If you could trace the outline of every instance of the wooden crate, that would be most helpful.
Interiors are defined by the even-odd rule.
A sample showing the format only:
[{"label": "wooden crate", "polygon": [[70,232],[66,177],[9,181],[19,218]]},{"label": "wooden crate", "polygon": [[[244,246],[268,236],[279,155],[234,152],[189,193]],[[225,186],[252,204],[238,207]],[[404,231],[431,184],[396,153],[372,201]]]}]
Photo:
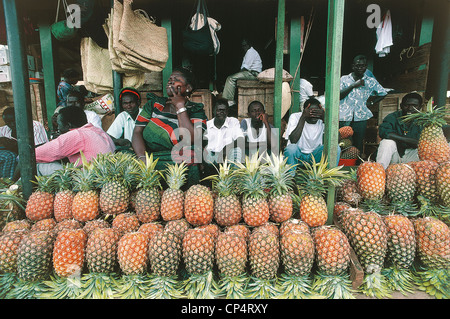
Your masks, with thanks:
[{"label": "wooden crate", "polygon": [[273,123],[274,95],[274,83],[264,83],[257,80],[237,80],[238,108],[238,116],[239,120],[241,120],[248,117],[248,106],[251,102],[256,100],[261,102],[264,106],[265,110],[269,117],[269,121]]},{"label": "wooden crate", "polygon": [[[384,99],[379,102],[378,115],[378,125],[382,123],[383,119],[389,114],[396,111],[400,110],[400,106],[402,98],[408,93],[397,93],[395,94],[388,94]],[[423,97],[424,96],[424,92],[416,92],[419,94]]]},{"label": "wooden crate", "polygon": [[199,103],[203,103],[205,112],[208,119],[212,119],[213,117],[213,113],[212,109],[213,105],[213,100],[211,91],[207,89],[196,89],[191,95],[190,100],[193,102]]}]

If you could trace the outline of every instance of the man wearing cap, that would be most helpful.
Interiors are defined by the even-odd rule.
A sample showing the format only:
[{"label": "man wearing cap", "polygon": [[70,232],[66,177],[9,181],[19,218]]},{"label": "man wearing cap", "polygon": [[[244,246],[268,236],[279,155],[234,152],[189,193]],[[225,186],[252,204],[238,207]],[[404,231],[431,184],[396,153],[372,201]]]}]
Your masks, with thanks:
[{"label": "man wearing cap", "polygon": [[414,122],[405,122],[402,117],[409,114],[419,112],[421,109],[423,100],[420,94],[413,92],[405,95],[402,99],[400,106],[401,110],[388,114],[383,120],[379,127],[379,135],[381,139],[378,148],[376,160],[379,163],[386,169],[391,163],[406,163],[415,161],[419,161],[417,149],[421,128]]},{"label": "man wearing cap", "polygon": [[108,129],[107,132],[113,140],[117,148],[116,150],[132,150],[131,142],[135,125],[135,121],[142,109],[140,108],[141,98],[140,93],[135,89],[130,87],[126,87],[121,90],[119,97],[121,106],[123,110],[122,112],[118,114],[114,121]]}]

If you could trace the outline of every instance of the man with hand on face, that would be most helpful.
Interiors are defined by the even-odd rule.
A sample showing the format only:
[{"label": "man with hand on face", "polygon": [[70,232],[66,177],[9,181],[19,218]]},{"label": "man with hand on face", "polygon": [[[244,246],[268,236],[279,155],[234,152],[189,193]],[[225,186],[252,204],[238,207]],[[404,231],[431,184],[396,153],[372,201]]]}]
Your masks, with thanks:
[{"label": "man with hand on face", "polygon": [[[253,155],[256,150],[261,154],[266,150],[270,155],[272,145],[271,141],[276,139],[272,137],[272,130],[273,126],[269,123],[267,114],[262,103],[255,100],[248,105],[248,114],[249,118],[246,118],[241,121],[241,128],[245,137],[245,147],[246,155],[249,156]],[[273,150],[277,153],[278,151]]]},{"label": "man with hand on face", "polygon": [[218,99],[214,106],[214,118],[208,121],[207,122],[207,130],[205,136],[204,136],[207,141],[205,161],[208,164],[213,164],[222,163],[226,157],[228,161],[237,162],[241,162],[244,154],[242,148],[244,144],[244,136],[240,127],[239,119],[232,117],[228,117],[228,101],[225,99]]},{"label": "man with hand on face", "polygon": [[379,135],[382,139],[379,144],[377,153],[376,162],[380,163],[386,169],[390,163],[405,163],[419,160],[417,148],[421,130],[421,127],[412,121],[404,122],[402,117],[406,115],[419,112],[422,107],[423,100],[420,94],[413,92],[405,95],[402,99],[400,106],[401,110],[388,114],[379,127]]},{"label": "man with hand on face", "polygon": [[[363,148],[363,142],[365,137],[368,120],[374,116],[367,106],[375,103],[379,101],[387,95],[387,91],[379,83],[375,78],[367,76],[366,72],[367,68],[367,58],[362,55],[358,55],[353,59],[352,70],[350,74],[342,76],[340,80],[340,94],[339,117],[339,127],[347,126],[351,126],[354,132],[352,139],[353,145],[359,149],[362,154]],[[378,95],[376,99],[369,102],[369,98],[374,95]]]},{"label": "man with hand on face", "polygon": [[[298,164],[302,165],[301,161],[312,163],[313,156],[317,163],[321,160],[324,146],[323,142],[324,132],[324,110],[320,102],[316,98],[311,98],[305,101],[303,111],[291,114],[283,137],[287,140],[287,145],[284,151],[284,154],[287,159],[287,164],[293,165]],[[338,145],[338,151],[337,162],[339,162],[340,152],[340,148]]]},{"label": "man with hand on face", "polygon": [[120,104],[123,110],[115,119],[107,131],[107,134],[111,136],[118,150],[132,150],[132,137],[136,119],[142,109],[140,108],[141,98],[140,93],[136,89],[129,87],[124,87],[119,94]]}]

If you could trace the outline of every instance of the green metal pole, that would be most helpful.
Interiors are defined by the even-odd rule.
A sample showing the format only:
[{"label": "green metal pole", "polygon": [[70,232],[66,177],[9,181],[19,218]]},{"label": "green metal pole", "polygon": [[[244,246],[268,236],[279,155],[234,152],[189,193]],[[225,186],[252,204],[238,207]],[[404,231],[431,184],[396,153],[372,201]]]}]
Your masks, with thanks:
[{"label": "green metal pole", "polygon": [[165,67],[162,72],[162,81],[163,92],[164,96],[167,96],[167,93],[165,89],[165,83],[167,83],[170,76],[172,72],[173,67],[172,60],[172,26],[171,19],[162,19],[161,24],[162,27],[166,28],[167,32],[168,44],[168,49],[169,57]]},{"label": "green metal pole", "polygon": [[47,115],[48,125],[51,132],[54,129],[52,123],[52,117],[56,108],[57,103],[56,98],[56,84],[54,63],[53,54],[52,35],[49,22],[43,21],[39,23],[39,30],[41,49],[42,62],[44,77],[44,82],[45,96]]},{"label": "green metal pole", "polygon": [[299,66],[301,55],[301,22],[300,18],[291,18],[290,37],[290,75],[295,76],[291,84],[293,89],[292,100],[292,105],[289,111],[290,115],[295,112],[299,112],[300,95],[299,91],[300,87],[300,70]]},{"label": "green metal pole", "polygon": [[[119,99],[120,93],[121,89],[122,91],[123,85],[123,75],[117,71],[113,70],[112,72],[113,86],[113,93],[115,110],[115,114],[116,116],[121,112],[120,97]],[[114,1],[112,0],[110,2],[110,7],[113,8],[114,6]]]},{"label": "green metal pole", "polygon": [[10,63],[12,80],[12,85],[18,144],[19,162],[19,166],[21,174],[22,188],[24,198],[28,199],[32,192],[33,188],[32,181],[36,174],[36,167],[34,138],[32,120],[32,111],[30,93],[30,86],[28,72],[28,67],[25,47],[24,45],[23,28],[18,14],[15,0],[3,0],[7,41],[11,59]]},{"label": "green metal pole", "polygon": [[285,14],[285,0],[278,0],[277,31],[276,40],[276,51],[275,72],[274,95],[274,127],[279,128],[281,127],[281,119],[282,97],[282,83],[283,61],[284,36]]},{"label": "green metal pole", "polygon": [[[344,16],[344,8],[345,0],[329,0],[328,5],[328,18],[327,41],[326,61],[325,104],[325,132],[324,147],[325,153],[328,157],[329,167],[335,167],[337,160],[338,130],[339,126],[339,104],[340,82],[342,47],[343,28]],[[328,210],[328,218],[327,223],[332,225],[333,219],[333,213],[335,197],[335,191],[334,187],[329,187],[328,192],[327,204]]]}]

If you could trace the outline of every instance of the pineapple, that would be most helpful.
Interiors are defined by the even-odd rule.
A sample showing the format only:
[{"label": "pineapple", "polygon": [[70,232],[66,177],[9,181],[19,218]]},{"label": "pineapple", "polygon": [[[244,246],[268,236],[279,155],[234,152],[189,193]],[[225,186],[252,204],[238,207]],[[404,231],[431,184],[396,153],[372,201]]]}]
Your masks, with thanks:
[{"label": "pineapple", "polygon": [[42,281],[50,274],[52,263],[52,255],[55,238],[54,234],[49,231],[34,231],[32,232],[28,232],[23,238],[18,249],[17,272],[19,279],[20,279],[11,293],[11,298],[22,299],[41,297],[42,292],[45,291],[45,286]]},{"label": "pineapple", "polygon": [[76,193],[72,202],[72,215],[74,219],[80,222],[86,222],[97,218],[100,212],[99,205],[99,195],[94,183],[94,177],[92,165],[86,163],[82,168],[77,170],[73,176]]},{"label": "pineapple", "polygon": [[416,282],[420,290],[423,290],[429,294],[434,296],[438,299],[450,299],[450,275],[449,271],[450,267],[450,229],[445,223],[433,217],[422,217],[413,221],[416,236],[417,246],[417,254],[421,263],[420,267],[416,272],[418,280]]},{"label": "pineapple", "polygon": [[212,236],[215,243],[220,232],[219,226],[218,225],[214,223],[209,223],[211,224],[203,225],[196,227],[198,229],[204,229],[210,233]]},{"label": "pineapple", "polygon": [[236,224],[238,225],[234,225],[226,227],[225,226],[224,232],[227,233],[234,233],[238,235],[243,237],[247,242],[250,234],[250,230],[247,225],[243,224]]},{"label": "pineapple", "polygon": [[149,260],[148,250],[149,246],[149,241],[147,235],[139,232],[130,232],[123,235],[118,242],[117,256],[119,265],[122,272],[122,276],[118,282],[114,297],[116,298],[133,299],[147,298],[148,294],[148,287],[149,281],[147,269]]},{"label": "pineapple", "polygon": [[438,194],[439,192],[440,199],[443,205],[447,207],[450,207],[450,183],[449,179],[450,175],[450,162],[446,162],[439,165],[436,170],[436,183]]},{"label": "pineapple", "polygon": [[56,226],[57,223],[56,223],[55,219],[51,218],[46,218],[48,219],[43,219],[38,221],[31,227],[31,231],[43,231],[47,230],[49,231],[53,230]]},{"label": "pineapple", "polygon": [[439,164],[433,161],[428,160],[413,162],[408,163],[414,170],[416,174],[417,189],[416,194],[422,196],[427,199],[431,202],[437,202],[439,198],[436,183],[436,172]]},{"label": "pineapple", "polygon": [[54,233],[57,234],[62,231],[64,230],[73,229],[81,229],[83,228],[82,224],[78,221],[73,219],[67,219],[65,220],[60,221],[62,222],[57,223],[53,230]]},{"label": "pineapple", "polygon": [[261,174],[262,158],[256,153],[250,158],[246,156],[245,164],[239,162],[235,164],[239,167],[236,172],[238,183],[238,188],[242,197],[242,208],[243,220],[248,226],[255,227],[265,224],[270,219],[270,212],[267,200],[268,194],[264,191],[267,187],[266,178]]},{"label": "pineapple", "polygon": [[159,222],[151,222],[147,223],[144,223],[140,225],[137,231],[145,234],[148,236],[149,240],[151,240],[153,236],[157,233],[165,231],[164,230],[164,226]]},{"label": "pineapple", "polygon": [[[346,150],[352,146],[352,140],[349,138],[344,138],[339,141],[339,145],[341,149],[343,152],[344,153]],[[341,154],[341,159],[342,157],[343,154]]]},{"label": "pineapple", "polygon": [[235,170],[233,170],[226,158],[223,163],[219,164],[219,168],[217,170],[218,174],[210,176],[204,179],[212,179],[212,188],[217,194],[214,204],[214,218],[218,225],[223,226],[231,226],[239,223],[242,218],[242,208],[238,197],[236,194],[237,191],[235,178],[236,178]]},{"label": "pineapple", "polygon": [[284,272],[280,277],[278,290],[283,291],[282,297],[292,299],[303,298],[309,298],[312,294],[310,275],[314,260],[315,249],[313,239],[309,231],[302,231],[294,228],[284,232],[280,239],[280,248],[281,260],[284,267]]},{"label": "pineapple", "polygon": [[83,229],[89,237],[92,231],[93,231],[98,228],[110,228],[111,226],[106,220],[102,219],[94,219],[96,220],[87,221],[83,227]]},{"label": "pineapple", "polygon": [[353,146],[350,146],[342,152],[340,158],[343,159],[357,159],[360,157],[360,153],[359,149]]},{"label": "pineapple", "polygon": [[350,173],[348,178],[343,179],[341,183],[337,189],[337,199],[341,201],[345,202],[354,207],[357,207],[361,200],[362,200],[362,196],[359,192],[356,173],[356,169],[350,169]]},{"label": "pineapple", "polygon": [[188,278],[183,281],[183,288],[187,297],[191,299],[197,298],[202,299],[211,299],[216,297],[213,287],[214,289],[215,284],[212,271],[214,259],[214,239],[210,232],[205,229],[192,228],[187,231],[182,242],[182,254],[186,270],[188,274]]},{"label": "pineapple", "polygon": [[193,185],[186,191],[184,204],[185,214],[185,218],[191,225],[196,226],[204,225],[208,224],[213,220],[214,212],[214,200],[211,191],[204,185],[197,184]]},{"label": "pineapple", "polygon": [[93,173],[96,187],[100,189],[99,198],[99,206],[102,212],[106,215],[110,215],[115,216],[124,212],[128,209],[130,202],[130,191],[132,187],[136,172],[134,157],[131,154],[118,152],[112,155],[110,154],[100,154],[92,160]]},{"label": "pineapple", "polygon": [[112,228],[116,229],[118,232],[120,236],[122,236],[127,233],[134,232],[138,231],[140,224],[136,214],[132,213],[123,213],[118,215],[113,219],[112,224]]},{"label": "pineapple", "polygon": [[390,265],[382,270],[383,274],[387,279],[391,290],[399,290],[402,294],[411,293],[413,287],[412,282],[413,278],[410,269],[414,261],[416,248],[416,242],[413,223],[405,216],[395,214],[391,214],[384,217],[384,222],[387,228],[388,240],[387,253],[386,258]]},{"label": "pineapple", "polygon": [[431,160],[436,162],[439,164],[450,160],[450,147],[442,130],[442,126],[447,124],[445,118],[446,114],[446,110],[445,106],[437,107],[433,107],[433,99],[431,98],[427,104],[425,112],[419,112],[404,116],[404,122],[414,121],[418,125],[422,127],[417,148],[418,150],[418,155],[420,160]]},{"label": "pineapple", "polygon": [[287,164],[287,158],[283,159],[283,155],[281,152],[279,156],[272,155],[272,156],[267,155],[266,160],[268,164],[262,167],[262,172],[266,179],[270,190],[268,201],[269,206],[270,218],[273,222],[281,223],[287,220],[292,216],[293,210],[293,201],[290,194],[293,190],[294,180],[291,170],[296,166]]},{"label": "pineapple", "polygon": [[37,189],[32,193],[28,199],[25,212],[27,218],[32,221],[37,221],[39,220],[53,217],[54,205],[54,196],[53,191],[55,186],[54,183],[54,179],[53,175],[49,175],[45,176],[36,176]]},{"label": "pineapple", "polygon": [[356,172],[357,178],[358,189],[363,199],[368,200],[381,200],[385,193],[386,179],[386,175],[385,170],[381,164],[371,161],[370,158],[366,161],[363,161],[358,167]]},{"label": "pineapple", "polygon": [[350,137],[354,135],[353,134],[354,132],[352,127],[350,126],[344,126],[339,129],[339,135],[341,139],[351,138]]},{"label": "pineapple", "polygon": [[381,270],[384,264],[387,250],[387,229],[381,216],[373,212],[364,212],[360,210],[354,209],[347,212],[343,217],[343,224],[345,231],[350,243],[356,254],[365,272],[365,275],[362,286],[360,288],[361,292],[371,297],[375,297],[379,298],[390,297],[387,286],[386,278],[381,274]]},{"label": "pineapple", "polygon": [[279,229],[279,235],[282,236],[288,231],[291,230],[297,230],[301,232],[303,232],[310,233],[310,229],[308,225],[303,221],[299,219],[295,218],[291,218],[281,223]]},{"label": "pineapple", "polygon": [[16,269],[17,271],[18,249],[22,238],[29,232],[25,230],[9,232],[0,235],[0,297],[5,297],[17,280]]},{"label": "pineapple", "polygon": [[172,232],[178,236],[179,236],[182,240],[184,236],[187,230],[188,230],[192,227],[185,218],[180,218],[182,219],[168,221],[165,225],[164,227],[164,231],[166,232],[168,231]]},{"label": "pineapple", "polygon": [[26,219],[21,219],[23,220],[19,220],[11,221],[7,223],[6,224],[2,230],[3,233],[6,233],[21,230],[30,230],[32,226],[31,222],[30,221]]},{"label": "pineapple", "polygon": [[341,223],[341,218],[344,211],[353,207],[349,204],[345,202],[336,202],[334,206],[333,213],[334,223],[338,225]]},{"label": "pineapple", "polygon": [[3,229],[6,223],[13,221],[18,220],[25,218],[25,208],[26,202],[21,191],[21,188],[16,184],[12,184],[7,188],[1,189],[0,198],[0,229]]},{"label": "pineapple", "polygon": [[222,296],[228,299],[244,298],[245,288],[249,279],[245,271],[246,265],[248,259],[247,244],[245,237],[233,232],[224,232],[219,234],[215,246],[215,258],[221,278],[217,284],[216,293],[218,296]]},{"label": "pineapple", "polygon": [[328,219],[328,211],[324,196],[328,186],[339,186],[340,180],[346,176],[345,172],[340,170],[342,167],[327,168],[328,164],[326,157],[322,156],[321,161],[317,164],[312,156],[313,162],[312,164],[304,162],[305,167],[298,170],[300,172],[296,177],[296,181],[299,188],[299,192],[302,196],[300,204],[300,216],[303,221],[307,223],[309,227],[324,226]]},{"label": "pineapple", "polygon": [[155,221],[160,218],[161,196],[160,191],[161,187],[160,180],[161,174],[155,167],[159,159],[153,160],[153,153],[149,157],[146,152],[146,161],[135,160],[139,168],[139,172],[138,177],[140,182],[137,186],[137,192],[134,201],[136,215],[140,222],[145,223]]},{"label": "pineapple", "polygon": [[348,239],[342,231],[334,226],[322,226],[315,229],[313,234],[316,251],[316,261],[318,270],[314,277],[313,289],[319,294],[324,296],[329,299],[354,299],[350,278],[348,271],[350,264],[351,256],[351,249]]},{"label": "pineapple", "polygon": [[176,164],[167,165],[164,177],[168,188],[164,190],[161,200],[161,208],[160,206],[162,220],[167,221],[179,219],[184,218],[184,193],[181,188],[186,181],[186,175],[188,168],[184,161],[180,164],[174,163]]},{"label": "pineapple", "polygon": [[81,279],[81,284],[83,288],[83,292],[80,297],[84,299],[108,299],[112,298],[114,294],[112,288],[116,279],[115,271],[117,266],[117,249],[119,238],[119,234],[114,228],[108,228],[100,227],[94,229],[89,233],[86,248],[86,262],[89,273],[83,275]]},{"label": "pineapple", "polygon": [[73,190],[73,181],[72,177],[74,170],[74,165],[70,163],[54,173],[54,177],[57,188],[56,193],[54,199],[54,217],[57,222],[61,221],[65,219],[69,219],[73,218],[72,213],[72,204],[75,194]]},{"label": "pineapple", "polygon": [[414,208],[413,201],[415,197],[416,189],[416,174],[414,170],[410,165],[403,163],[391,164],[385,169],[386,177],[386,182],[385,184],[386,194],[392,208],[396,211],[405,215],[408,215]]},{"label": "pineapple", "polygon": [[248,252],[250,268],[252,277],[251,281],[248,285],[247,296],[250,298],[275,298],[279,293],[275,286],[275,283],[280,263],[279,239],[273,232],[266,230],[261,230],[259,231],[254,231],[250,234],[248,244]]},{"label": "pineapple", "polygon": [[151,238],[149,242],[149,257],[152,273],[149,284],[149,298],[156,299],[176,299],[184,297],[183,294],[181,285],[178,279],[177,272],[181,261],[182,249],[182,238],[171,232],[156,231]]}]

